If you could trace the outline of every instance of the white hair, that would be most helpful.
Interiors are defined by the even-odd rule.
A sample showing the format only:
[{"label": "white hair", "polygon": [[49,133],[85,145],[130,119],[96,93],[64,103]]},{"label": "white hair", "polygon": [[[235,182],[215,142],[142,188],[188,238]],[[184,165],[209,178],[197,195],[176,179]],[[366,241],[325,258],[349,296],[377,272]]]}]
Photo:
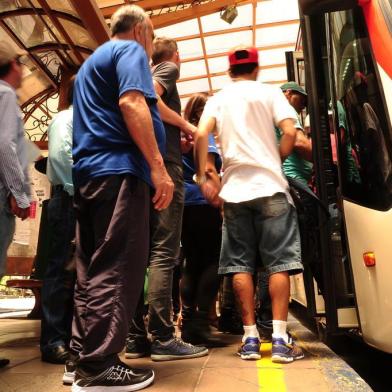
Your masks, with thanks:
[{"label": "white hair", "polygon": [[112,15],[111,20],[111,32],[113,36],[119,33],[125,33],[132,29],[137,24],[145,21],[150,17],[144,10],[144,9],[136,5],[125,5],[116,10],[116,12]]}]

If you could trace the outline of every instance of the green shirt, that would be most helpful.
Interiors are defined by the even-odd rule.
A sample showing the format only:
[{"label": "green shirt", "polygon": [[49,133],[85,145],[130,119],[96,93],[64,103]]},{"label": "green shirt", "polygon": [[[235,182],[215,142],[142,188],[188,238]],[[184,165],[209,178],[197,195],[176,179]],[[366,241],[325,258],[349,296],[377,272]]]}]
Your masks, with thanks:
[{"label": "green shirt", "polygon": [[337,102],[338,124],[339,128],[343,128],[345,130],[346,144],[345,149],[346,149],[345,153],[345,157],[347,166],[347,173],[345,174],[347,179],[350,183],[355,183],[360,184],[361,180],[358,168],[353,156],[351,142],[347,124],[346,113],[342,104],[339,100]]},{"label": "green shirt", "polygon": [[[294,151],[289,157],[287,157],[282,166],[284,174],[288,177],[296,179],[302,182],[307,185],[311,177],[313,165],[312,163],[302,158],[298,153]],[[278,142],[280,142],[281,136],[282,136],[280,128],[275,128],[275,130]],[[298,117],[295,126],[296,129],[303,131],[303,128]]]}]

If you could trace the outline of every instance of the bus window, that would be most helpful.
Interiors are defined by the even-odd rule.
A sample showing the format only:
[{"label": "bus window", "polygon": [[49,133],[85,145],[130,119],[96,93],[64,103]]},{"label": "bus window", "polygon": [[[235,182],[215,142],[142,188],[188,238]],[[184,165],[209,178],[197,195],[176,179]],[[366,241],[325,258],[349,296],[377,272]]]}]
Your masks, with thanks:
[{"label": "bus window", "polygon": [[335,115],[335,137],[338,150],[338,156],[342,196],[362,205],[379,210],[388,210],[392,205],[392,139],[388,126],[383,101],[372,55],[369,37],[361,9],[359,7],[351,10],[330,13],[331,50],[334,73],[332,83],[336,100],[334,111]]}]

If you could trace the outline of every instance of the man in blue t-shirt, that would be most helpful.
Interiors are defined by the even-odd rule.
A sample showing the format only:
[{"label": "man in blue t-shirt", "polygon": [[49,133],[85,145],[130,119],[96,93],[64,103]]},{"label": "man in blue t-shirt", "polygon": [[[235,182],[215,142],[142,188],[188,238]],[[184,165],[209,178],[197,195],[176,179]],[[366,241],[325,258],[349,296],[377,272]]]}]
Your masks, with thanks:
[{"label": "man in blue t-shirt", "polygon": [[[157,102],[148,61],[152,51],[153,27],[147,14],[138,6],[124,6],[116,11],[111,20],[112,39],[99,47],[85,62],[78,73],[75,85],[74,104],[73,142],[75,201],[77,222],[76,245],[77,282],[75,294],[75,312],[71,350],[77,357],[77,366],[72,390],[85,391],[95,388],[134,390],[147,386],[155,379],[152,370],[132,369],[120,361],[118,355],[124,347],[130,315],[134,314],[139,294],[142,289],[149,250],[149,219],[151,186],[156,189],[152,200],[155,210],[163,210],[170,204],[173,193],[173,183],[166,170],[161,153],[165,143],[165,133],[157,108]],[[72,380],[71,369],[67,369],[64,375],[65,381]]]}]

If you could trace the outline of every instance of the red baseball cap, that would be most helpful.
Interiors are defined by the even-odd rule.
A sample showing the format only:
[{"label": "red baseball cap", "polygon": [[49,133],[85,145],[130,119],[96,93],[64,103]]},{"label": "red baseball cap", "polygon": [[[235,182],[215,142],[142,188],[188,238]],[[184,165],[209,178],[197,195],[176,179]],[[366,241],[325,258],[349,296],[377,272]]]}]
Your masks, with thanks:
[{"label": "red baseball cap", "polygon": [[231,66],[241,64],[254,63],[258,64],[258,50],[254,47],[246,47],[242,48],[238,48],[228,53],[230,67]]}]

